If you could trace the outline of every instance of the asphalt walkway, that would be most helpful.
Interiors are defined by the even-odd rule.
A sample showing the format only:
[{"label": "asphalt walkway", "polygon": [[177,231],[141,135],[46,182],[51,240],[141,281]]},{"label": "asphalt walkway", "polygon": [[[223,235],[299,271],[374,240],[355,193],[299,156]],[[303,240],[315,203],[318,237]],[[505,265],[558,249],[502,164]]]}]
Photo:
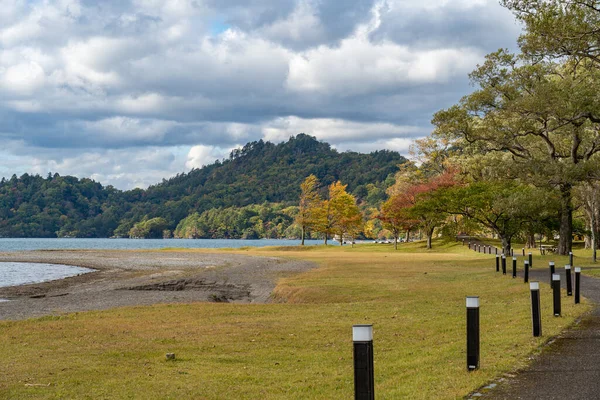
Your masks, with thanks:
[{"label": "asphalt walkway", "polygon": [[[468,398],[497,399],[559,399],[563,400],[578,399],[600,399],[600,307],[596,307],[594,311],[583,319],[578,325],[566,331],[544,349],[542,353],[534,359],[529,367],[519,372],[512,378],[505,380],[492,389],[485,390]],[[600,279],[588,277],[581,274],[581,295],[600,306]],[[549,271],[547,265],[542,267],[538,263],[530,272],[530,280],[538,280],[542,283],[549,281]],[[561,274],[561,281],[564,288],[566,281],[564,267],[557,265],[556,271]],[[507,273],[510,274],[511,263],[507,263]],[[569,301],[573,301],[574,297],[568,297]]]}]

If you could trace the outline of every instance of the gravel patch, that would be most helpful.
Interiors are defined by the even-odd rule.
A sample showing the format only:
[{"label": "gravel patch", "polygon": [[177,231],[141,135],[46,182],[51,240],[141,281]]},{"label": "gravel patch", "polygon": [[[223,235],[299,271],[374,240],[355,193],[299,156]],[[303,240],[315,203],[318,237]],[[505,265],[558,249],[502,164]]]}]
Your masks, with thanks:
[{"label": "gravel patch", "polygon": [[270,296],[279,278],[303,272],[316,267],[314,263],[304,261],[221,253],[208,253],[185,251],[120,251],[110,250],[88,251],[66,251],[61,250],[0,253],[0,261],[31,262],[70,265],[95,269],[91,273],[54,281],[27,285],[0,288],[0,298],[11,300],[7,302],[0,302],[0,320],[12,320],[90,310],[100,310],[123,306],[149,305],[160,303],[185,303],[201,301],[248,303],[264,303],[270,301]]}]

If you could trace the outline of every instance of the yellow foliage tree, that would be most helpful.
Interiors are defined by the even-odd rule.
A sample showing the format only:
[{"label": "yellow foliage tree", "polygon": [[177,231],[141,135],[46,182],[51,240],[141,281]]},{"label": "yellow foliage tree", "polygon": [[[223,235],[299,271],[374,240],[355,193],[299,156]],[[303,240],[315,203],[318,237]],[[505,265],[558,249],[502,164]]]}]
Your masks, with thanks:
[{"label": "yellow foliage tree", "polygon": [[306,232],[317,224],[320,213],[319,210],[322,205],[322,200],[317,190],[319,185],[319,181],[315,175],[312,174],[307,177],[301,185],[301,194],[299,204],[299,211],[296,217],[296,222],[301,228],[301,245],[305,245],[305,240]]}]

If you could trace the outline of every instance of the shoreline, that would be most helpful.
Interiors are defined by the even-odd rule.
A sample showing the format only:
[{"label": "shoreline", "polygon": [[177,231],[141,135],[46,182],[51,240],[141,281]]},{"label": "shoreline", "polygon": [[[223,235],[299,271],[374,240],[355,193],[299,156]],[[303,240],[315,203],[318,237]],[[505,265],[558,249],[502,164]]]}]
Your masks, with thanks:
[{"label": "shoreline", "polygon": [[0,298],[11,300],[7,302],[0,302],[0,320],[14,320],[76,312],[107,309],[115,307],[149,305],[161,303],[216,302],[257,303],[269,303],[271,293],[280,277],[296,274],[315,268],[316,264],[305,261],[222,253],[182,250],[165,252],[148,250],[59,250],[45,251],[0,252],[0,262],[22,262],[60,264],[89,268],[95,271],[84,274],[47,282],[0,288]]}]

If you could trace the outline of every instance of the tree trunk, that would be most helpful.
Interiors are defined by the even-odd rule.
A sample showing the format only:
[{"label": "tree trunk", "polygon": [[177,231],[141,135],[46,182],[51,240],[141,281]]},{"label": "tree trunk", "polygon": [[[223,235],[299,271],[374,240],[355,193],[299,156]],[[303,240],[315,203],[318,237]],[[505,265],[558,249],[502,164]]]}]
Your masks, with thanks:
[{"label": "tree trunk", "polygon": [[597,247],[596,224],[597,226],[596,215],[595,210],[592,210],[590,223],[591,227],[590,232],[591,230],[592,258],[593,263],[596,263],[597,259],[596,255]]},{"label": "tree trunk", "polygon": [[535,234],[533,233],[527,235],[527,240],[526,247],[529,248],[534,248],[536,244],[535,241]]},{"label": "tree trunk", "polygon": [[559,241],[557,252],[560,255],[568,255],[572,248],[572,215],[573,211],[572,200],[572,188],[571,184],[564,184],[560,186],[561,198]]},{"label": "tree trunk", "polygon": [[434,228],[430,228],[432,229],[427,230],[427,249],[431,249],[432,247],[432,238],[434,230]]},{"label": "tree trunk", "polygon": [[398,234],[396,233],[394,233],[394,249],[397,250],[398,236]]},{"label": "tree trunk", "polygon": [[408,243],[410,234],[410,229],[409,229],[407,230],[406,231],[406,235],[405,242]]},{"label": "tree trunk", "polygon": [[500,235],[500,237],[502,245],[502,252],[507,256],[511,255],[510,254],[511,244],[511,238],[508,238]]},{"label": "tree trunk", "polygon": [[328,236],[325,232],[324,243],[325,247],[328,243]]},{"label": "tree trunk", "polygon": [[301,246],[304,246],[305,244],[305,228],[306,227],[302,226],[301,242]]}]

